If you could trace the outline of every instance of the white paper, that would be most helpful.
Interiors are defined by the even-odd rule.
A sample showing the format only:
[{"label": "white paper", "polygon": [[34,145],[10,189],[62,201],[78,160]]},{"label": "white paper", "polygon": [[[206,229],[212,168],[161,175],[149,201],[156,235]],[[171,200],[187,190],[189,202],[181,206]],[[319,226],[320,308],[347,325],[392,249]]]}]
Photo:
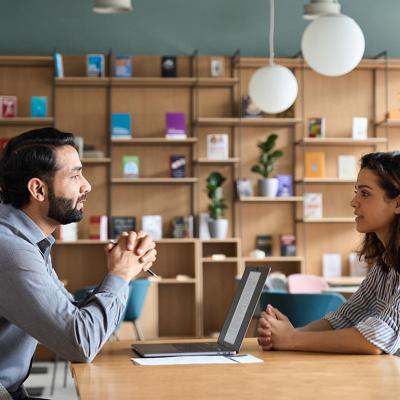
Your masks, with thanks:
[{"label": "white paper", "polygon": [[263,362],[263,360],[251,355],[242,354],[244,355],[220,356],[188,356],[168,357],[136,358],[132,358],[133,363],[139,365],[149,366],[164,365],[176,365],[199,364],[242,364],[259,363]]}]

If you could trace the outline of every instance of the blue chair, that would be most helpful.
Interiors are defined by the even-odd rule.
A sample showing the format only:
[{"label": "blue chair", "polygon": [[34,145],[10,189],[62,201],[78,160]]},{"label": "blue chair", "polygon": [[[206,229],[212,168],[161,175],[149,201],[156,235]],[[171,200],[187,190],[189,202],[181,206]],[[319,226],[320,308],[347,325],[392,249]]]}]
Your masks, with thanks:
[{"label": "blue chair", "polygon": [[336,311],[346,300],[343,296],[337,293],[302,293],[296,294],[290,293],[274,292],[263,290],[260,299],[260,309],[264,311],[269,303],[288,317],[294,327],[301,327],[315,320],[321,319],[323,316],[332,311]]}]

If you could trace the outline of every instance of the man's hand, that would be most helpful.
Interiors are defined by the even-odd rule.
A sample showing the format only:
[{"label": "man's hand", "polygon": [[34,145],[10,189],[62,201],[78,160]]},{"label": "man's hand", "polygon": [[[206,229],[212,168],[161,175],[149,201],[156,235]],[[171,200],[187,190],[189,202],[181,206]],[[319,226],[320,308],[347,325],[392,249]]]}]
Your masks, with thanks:
[{"label": "man's hand", "polygon": [[124,279],[129,282],[144,269],[145,270],[151,267],[156,258],[155,244],[151,238],[143,232],[136,233],[132,231],[122,233],[118,240],[117,244],[108,243],[106,251],[108,259],[107,266],[109,272],[122,277]]},{"label": "man's hand", "polygon": [[262,346],[263,350],[270,350],[274,349],[279,350],[288,350],[292,347],[293,341],[293,337],[295,333],[295,329],[290,322],[288,318],[277,309],[269,305],[266,310],[267,311],[261,313],[257,331],[258,333],[258,343]]}]

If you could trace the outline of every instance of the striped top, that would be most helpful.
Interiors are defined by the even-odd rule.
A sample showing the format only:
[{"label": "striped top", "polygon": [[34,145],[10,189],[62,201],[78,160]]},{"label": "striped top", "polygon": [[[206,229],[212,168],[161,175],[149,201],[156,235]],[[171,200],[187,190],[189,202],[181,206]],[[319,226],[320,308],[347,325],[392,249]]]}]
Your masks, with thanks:
[{"label": "striped top", "polygon": [[336,311],[328,314],[324,317],[334,329],[340,329],[354,327],[370,342],[385,352],[391,354],[398,352],[400,356],[400,275],[396,270],[392,269],[388,272],[382,271],[380,267],[374,266],[362,283],[356,293]]}]

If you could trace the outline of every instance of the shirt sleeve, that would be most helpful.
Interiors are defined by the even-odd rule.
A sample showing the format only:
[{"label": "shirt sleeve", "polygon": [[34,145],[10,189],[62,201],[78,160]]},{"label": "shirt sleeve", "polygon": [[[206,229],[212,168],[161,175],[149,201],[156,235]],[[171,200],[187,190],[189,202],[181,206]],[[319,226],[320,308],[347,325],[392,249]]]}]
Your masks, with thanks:
[{"label": "shirt sleeve", "polygon": [[52,276],[47,272],[45,263],[39,252],[27,245],[22,245],[16,252],[11,249],[2,249],[3,263],[6,267],[1,270],[0,281],[0,312],[8,320],[22,329],[47,347],[67,360],[79,362],[90,362],[116,328],[125,308],[129,291],[127,282],[119,276],[108,274],[90,298],[82,306],[78,306],[71,300],[71,296],[65,289],[61,289]]},{"label": "shirt sleeve", "polygon": [[333,329],[341,329],[354,326],[363,319],[370,313],[370,307],[376,298],[376,283],[379,272],[378,267],[374,266],[362,282],[359,288],[337,311],[328,313],[328,314],[322,318],[327,320]]}]

